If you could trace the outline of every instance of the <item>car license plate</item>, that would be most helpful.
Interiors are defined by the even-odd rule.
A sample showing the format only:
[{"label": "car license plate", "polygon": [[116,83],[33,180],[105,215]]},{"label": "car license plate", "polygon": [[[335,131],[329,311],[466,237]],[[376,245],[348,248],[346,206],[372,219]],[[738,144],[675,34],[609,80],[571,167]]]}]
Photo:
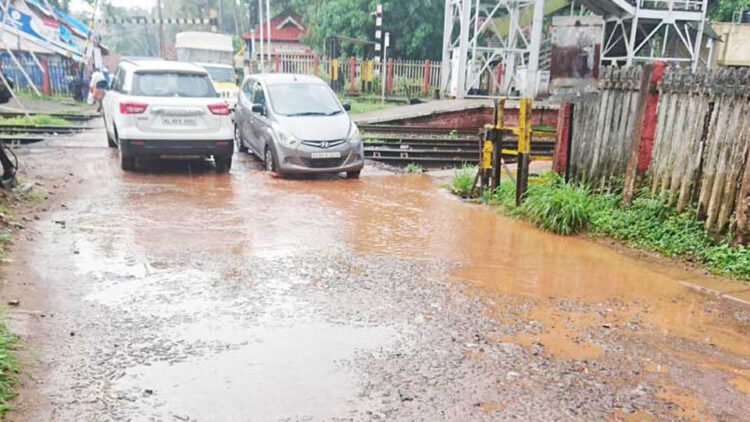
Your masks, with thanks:
[{"label": "car license plate", "polygon": [[338,152],[314,152],[316,153],[311,153],[311,158],[315,159],[334,158],[340,158],[342,153]]},{"label": "car license plate", "polygon": [[192,118],[170,117],[163,117],[162,122],[164,126],[196,126],[196,119]]}]

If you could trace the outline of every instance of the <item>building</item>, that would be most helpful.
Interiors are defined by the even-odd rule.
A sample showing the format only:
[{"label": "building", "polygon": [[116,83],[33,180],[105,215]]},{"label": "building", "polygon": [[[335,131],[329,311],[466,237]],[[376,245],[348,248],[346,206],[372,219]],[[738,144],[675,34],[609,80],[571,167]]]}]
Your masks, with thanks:
[{"label": "building", "polygon": [[[12,78],[19,87],[24,88],[29,86],[29,77],[39,90],[49,94],[64,94],[69,92],[71,81],[76,77],[78,65],[84,57],[93,57],[97,64],[102,64],[102,56],[108,53],[98,42],[98,37],[90,33],[87,25],[42,0],[10,0],[0,11],[0,28],[3,46],[12,51],[12,55],[4,48],[0,56],[0,63],[4,75]],[[20,69],[16,61],[21,64]]]},{"label": "building", "polygon": [[714,67],[720,66],[725,67],[750,66],[750,23],[716,22],[710,25],[720,38],[713,46],[712,63]]},{"label": "building", "polygon": [[[271,40],[270,55],[272,59],[277,56],[312,56],[314,51],[301,42],[301,37],[307,33],[307,29],[299,15],[291,11],[286,11],[271,18],[270,24],[271,28]],[[246,32],[242,37],[246,44],[247,58],[252,61],[258,61],[260,52],[260,26],[256,25],[250,32]],[[263,25],[264,54],[267,58],[269,54],[268,50],[267,24],[264,20],[260,25]]]}]

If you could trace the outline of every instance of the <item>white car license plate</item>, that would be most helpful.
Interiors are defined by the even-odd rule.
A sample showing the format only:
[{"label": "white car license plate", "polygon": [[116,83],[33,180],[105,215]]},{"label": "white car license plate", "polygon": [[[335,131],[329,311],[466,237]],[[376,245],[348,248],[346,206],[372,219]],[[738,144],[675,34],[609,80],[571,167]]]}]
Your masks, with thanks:
[{"label": "white car license plate", "polygon": [[311,158],[315,159],[334,158],[340,158],[342,153],[338,152],[314,152],[316,153],[311,153]]},{"label": "white car license plate", "polygon": [[196,119],[192,118],[172,117],[163,117],[162,122],[164,126],[196,126],[197,124]]}]

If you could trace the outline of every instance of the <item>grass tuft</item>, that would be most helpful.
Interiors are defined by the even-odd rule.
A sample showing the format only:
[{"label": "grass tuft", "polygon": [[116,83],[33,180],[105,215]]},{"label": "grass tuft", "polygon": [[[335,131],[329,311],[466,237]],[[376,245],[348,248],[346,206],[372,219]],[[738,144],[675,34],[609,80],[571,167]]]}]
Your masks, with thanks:
[{"label": "grass tuft", "polygon": [[473,166],[464,166],[455,169],[453,181],[451,187],[451,191],[455,194],[461,196],[467,196],[470,194],[476,175],[477,167]]},{"label": "grass tuft", "polygon": [[0,118],[0,125],[43,125],[66,126],[70,126],[71,122],[62,118],[44,114],[37,114],[39,115],[25,116],[21,116],[6,118]]},{"label": "grass tuft", "polygon": [[[594,193],[586,185],[565,183],[560,176],[550,172],[541,175],[546,183],[530,185],[521,206],[515,206],[515,185],[506,179],[488,198],[489,203],[498,207],[499,213],[512,217],[527,220],[545,230],[564,235],[586,232],[594,236],[606,236],[623,242],[631,247],[657,252],[665,256],[697,264],[718,274],[750,281],[750,247],[730,245],[731,233],[718,238],[704,230],[702,221],[697,220],[694,208],[679,214],[657,198],[652,197],[646,192],[640,192],[630,206],[623,206],[621,193]],[[465,197],[473,179],[474,172],[461,169],[455,172],[452,191]]]},{"label": "grass tuft", "polygon": [[405,172],[411,174],[419,174],[423,173],[424,169],[419,164],[415,163],[409,163],[405,168]]},{"label": "grass tuft", "polygon": [[9,400],[13,398],[16,394],[14,388],[18,383],[20,371],[15,352],[18,342],[18,338],[8,330],[4,323],[0,322],[0,420],[5,412],[10,409]]}]

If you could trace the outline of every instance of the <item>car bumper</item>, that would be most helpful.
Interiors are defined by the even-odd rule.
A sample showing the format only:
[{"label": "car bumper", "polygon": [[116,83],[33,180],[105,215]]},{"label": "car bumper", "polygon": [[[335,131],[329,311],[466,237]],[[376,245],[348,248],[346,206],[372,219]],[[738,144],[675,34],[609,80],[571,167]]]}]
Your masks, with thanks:
[{"label": "car bumper", "polygon": [[[278,161],[278,170],[283,173],[288,174],[314,174],[348,172],[359,171],[364,167],[364,154],[361,146],[354,148],[347,145],[342,148],[333,148],[329,150],[325,150],[301,147],[298,149],[291,149],[283,147],[278,147],[277,153]],[[312,154],[318,152],[336,152],[340,153],[340,157],[336,158],[312,158]]]},{"label": "car bumper", "polygon": [[131,156],[206,156],[210,155],[217,156],[231,156],[234,151],[234,144],[233,140],[127,140],[120,140],[120,147],[124,155]]}]

